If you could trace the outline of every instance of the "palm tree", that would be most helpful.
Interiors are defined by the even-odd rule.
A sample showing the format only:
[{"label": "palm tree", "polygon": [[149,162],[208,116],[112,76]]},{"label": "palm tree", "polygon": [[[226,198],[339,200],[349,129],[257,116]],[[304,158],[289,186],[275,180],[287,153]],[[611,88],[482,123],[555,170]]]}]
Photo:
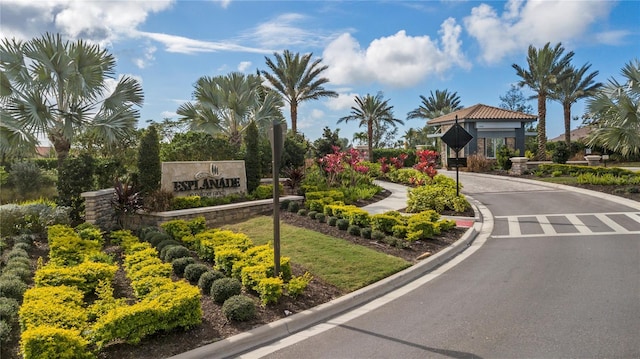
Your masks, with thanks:
[{"label": "palm tree", "polygon": [[383,96],[382,92],[378,92],[375,96],[368,94],[363,98],[359,96],[355,97],[356,106],[352,106],[350,115],[340,118],[337,123],[345,122],[346,123],[352,120],[360,120],[359,127],[367,125],[368,147],[368,151],[369,159],[372,159],[374,127],[378,127],[384,124],[389,124],[396,128],[396,123],[404,124],[402,121],[393,117],[393,107],[388,104],[388,100],[383,100]]},{"label": "palm tree", "polygon": [[546,156],[546,101],[551,92],[556,85],[564,81],[569,75],[567,69],[574,54],[572,51],[563,56],[564,49],[559,42],[555,47],[551,48],[548,42],[543,48],[538,49],[532,45],[529,46],[527,59],[528,69],[523,68],[516,64],[512,65],[521,79],[518,84],[520,87],[527,86],[533,90],[537,94],[531,98],[537,98],[538,104],[538,159],[544,160]]},{"label": "palm tree", "polygon": [[288,102],[290,106],[291,126],[292,133],[297,133],[297,119],[298,107],[301,102],[309,100],[315,100],[324,97],[338,97],[337,93],[333,91],[327,90],[322,86],[330,81],[326,78],[318,76],[329,67],[320,65],[322,59],[317,59],[310,64],[312,53],[302,55],[285,50],[282,55],[274,52],[275,64],[270,58],[265,57],[267,65],[274,74],[264,71],[259,71],[277,92],[281,94],[284,100]]},{"label": "palm tree", "polygon": [[114,89],[110,89],[107,80],[115,78],[115,58],[97,45],[80,40],[73,42],[63,41],[61,35],[47,34],[26,42],[4,39],[0,44],[0,80],[2,84],[0,94],[2,128],[0,132],[0,144],[4,150],[14,146],[25,145],[33,146],[37,141],[37,135],[46,135],[54,146],[60,166],[69,153],[74,134],[81,129],[91,128],[104,142],[111,143],[133,134],[140,112],[133,106],[142,106],[143,94],[140,82],[126,75],[119,79]]},{"label": "palm tree", "polygon": [[594,120],[596,127],[589,136],[588,145],[592,146],[597,145],[621,154],[626,157],[640,154],[640,61],[636,59],[626,64],[621,71],[626,81],[621,84],[614,79],[610,79],[608,84],[599,90],[587,103],[589,114]]},{"label": "palm tree", "polygon": [[282,102],[279,96],[273,91],[265,88],[261,85],[262,79],[257,75],[245,75],[237,71],[224,76],[210,77],[201,77],[195,84],[194,96],[196,103],[187,102],[178,108],[177,113],[181,116],[180,120],[190,121],[190,130],[200,131],[212,134],[221,133],[229,138],[230,142],[238,148],[241,146],[243,132],[253,120],[264,133],[273,120],[282,121],[282,116],[281,112]]},{"label": "palm tree", "polygon": [[568,69],[569,76],[563,81],[553,88],[549,97],[562,103],[563,109],[565,133],[565,141],[569,149],[571,146],[571,106],[580,99],[593,96],[595,92],[604,84],[593,81],[599,72],[595,71],[585,76],[591,65],[586,63],[579,70],[570,65]]},{"label": "palm tree", "polygon": [[430,96],[427,98],[420,94],[420,96],[422,103],[419,107],[411,111],[407,115],[407,119],[413,119],[417,118],[426,119],[431,119],[436,118],[448,113],[461,109],[460,98],[456,92],[450,93],[446,89],[442,91],[436,89],[435,94],[430,90]]}]

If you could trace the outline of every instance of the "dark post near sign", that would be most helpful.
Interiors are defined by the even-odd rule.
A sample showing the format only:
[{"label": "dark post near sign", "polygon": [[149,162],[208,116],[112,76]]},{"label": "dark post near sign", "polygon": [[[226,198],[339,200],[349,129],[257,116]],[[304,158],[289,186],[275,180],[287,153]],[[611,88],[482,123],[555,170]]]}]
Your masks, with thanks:
[{"label": "dark post near sign", "polygon": [[284,145],[284,138],[286,134],[286,124],[275,121],[273,121],[273,125],[269,132],[269,138],[271,143],[272,153],[273,194],[273,220],[274,242],[274,271],[275,277],[279,277],[280,267],[280,231],[279,208],[279,168],[280,170],[281,157]]},{"label": "dark post near sign", "polygon": [[459,158],[459,151],[465,147],[473,137],[473,136],[466,131],[463,127],[458,124],[458,118],[456,114],[455,123],[442,137],[442,141],[455,151],[455,158],[447,158],[447,164],[454,163],[456,170],[456,196],[459,196],[459,167],[466,167],[466,158]]}]

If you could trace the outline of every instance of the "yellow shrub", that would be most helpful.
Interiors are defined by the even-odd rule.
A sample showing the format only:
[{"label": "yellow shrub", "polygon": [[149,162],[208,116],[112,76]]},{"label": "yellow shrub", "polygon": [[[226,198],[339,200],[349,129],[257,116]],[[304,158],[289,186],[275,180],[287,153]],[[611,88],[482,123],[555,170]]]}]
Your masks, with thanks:
[{"label": "yellow shrub", "polygon": [[88,312],[82,307],[83,303],[83,293],[76,288],[67,286],[62,286],[58,287],[47,287],[33,288],[26,291],[24,300],[19,310],[20,324],[22,331],[32,329],[42,325],[52,326],[67,329],[75,329],[82,330],[87,326],[88,318]]},{"label": "yellow shrub", "polygon": [[35,272],[34,279],[36,286],[58,286],[63,285],[74,286],[86,293],[92,293],[98,285],[100,281],[112,282],[118,267],[110,264],[94,262],[84,262],[75,266],[61,267],[49,264],[40,269]]},{"label": "yellow shrub", "polygon": [[77,359],[94,358],[94,355],[87,348],[88,343],[81,335],[79,330],[64,329],[47,326],[40,326],[35,328],[27,330],[22,333],[20,344],[21,351],[25,359]]}]

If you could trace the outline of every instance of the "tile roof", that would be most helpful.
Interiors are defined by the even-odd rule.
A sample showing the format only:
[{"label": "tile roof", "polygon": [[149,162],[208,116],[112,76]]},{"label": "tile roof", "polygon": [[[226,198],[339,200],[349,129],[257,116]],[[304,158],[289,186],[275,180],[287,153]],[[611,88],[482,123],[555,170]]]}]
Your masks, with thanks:
[{"label": "tile roof", "polygon": [[504,121],[512,121],[516,120],[524,122],[532,122],[537,120],[537,116],[515,111],[508,110],[491,106],[480,104],[476,104],[476,105],[452,112],[431,120],[427,121],[427,125],[431,125],[442,124],[455,121],[456,114],[458,117],[458,121],[462,123],[482,120],[483,121],[495,121],[499,122]]},{"label": "tile roof", "polygon": [[[575,129],[570,132],[572,141],[577,141],[582,140],[588,136],[592,130],[593,128],[589,126],[579,128]],[[554,138],[548,140],[548,142],[553,142],[564,141],[565,137],[564,133]]]}]

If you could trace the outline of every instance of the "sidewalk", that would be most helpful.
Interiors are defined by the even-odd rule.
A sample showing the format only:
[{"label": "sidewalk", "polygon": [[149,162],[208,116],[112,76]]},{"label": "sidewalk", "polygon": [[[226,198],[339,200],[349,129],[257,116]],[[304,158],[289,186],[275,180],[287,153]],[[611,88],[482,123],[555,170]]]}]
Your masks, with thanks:
[{"label": "sidewalk", "polygon": [[[391,192],[391,195],[386,198],[379,201],[363,207],[361,208],[372,214],[378,214],[394,210],[398,211],[407,208],[408,191],[409,187],[403,185],[390,182],[376,180],[373,183]],[[470,228],[477,219],[473,217],[453,216],[442,216],[442,218],[455,220],[457,227],[464,228]]]}]

